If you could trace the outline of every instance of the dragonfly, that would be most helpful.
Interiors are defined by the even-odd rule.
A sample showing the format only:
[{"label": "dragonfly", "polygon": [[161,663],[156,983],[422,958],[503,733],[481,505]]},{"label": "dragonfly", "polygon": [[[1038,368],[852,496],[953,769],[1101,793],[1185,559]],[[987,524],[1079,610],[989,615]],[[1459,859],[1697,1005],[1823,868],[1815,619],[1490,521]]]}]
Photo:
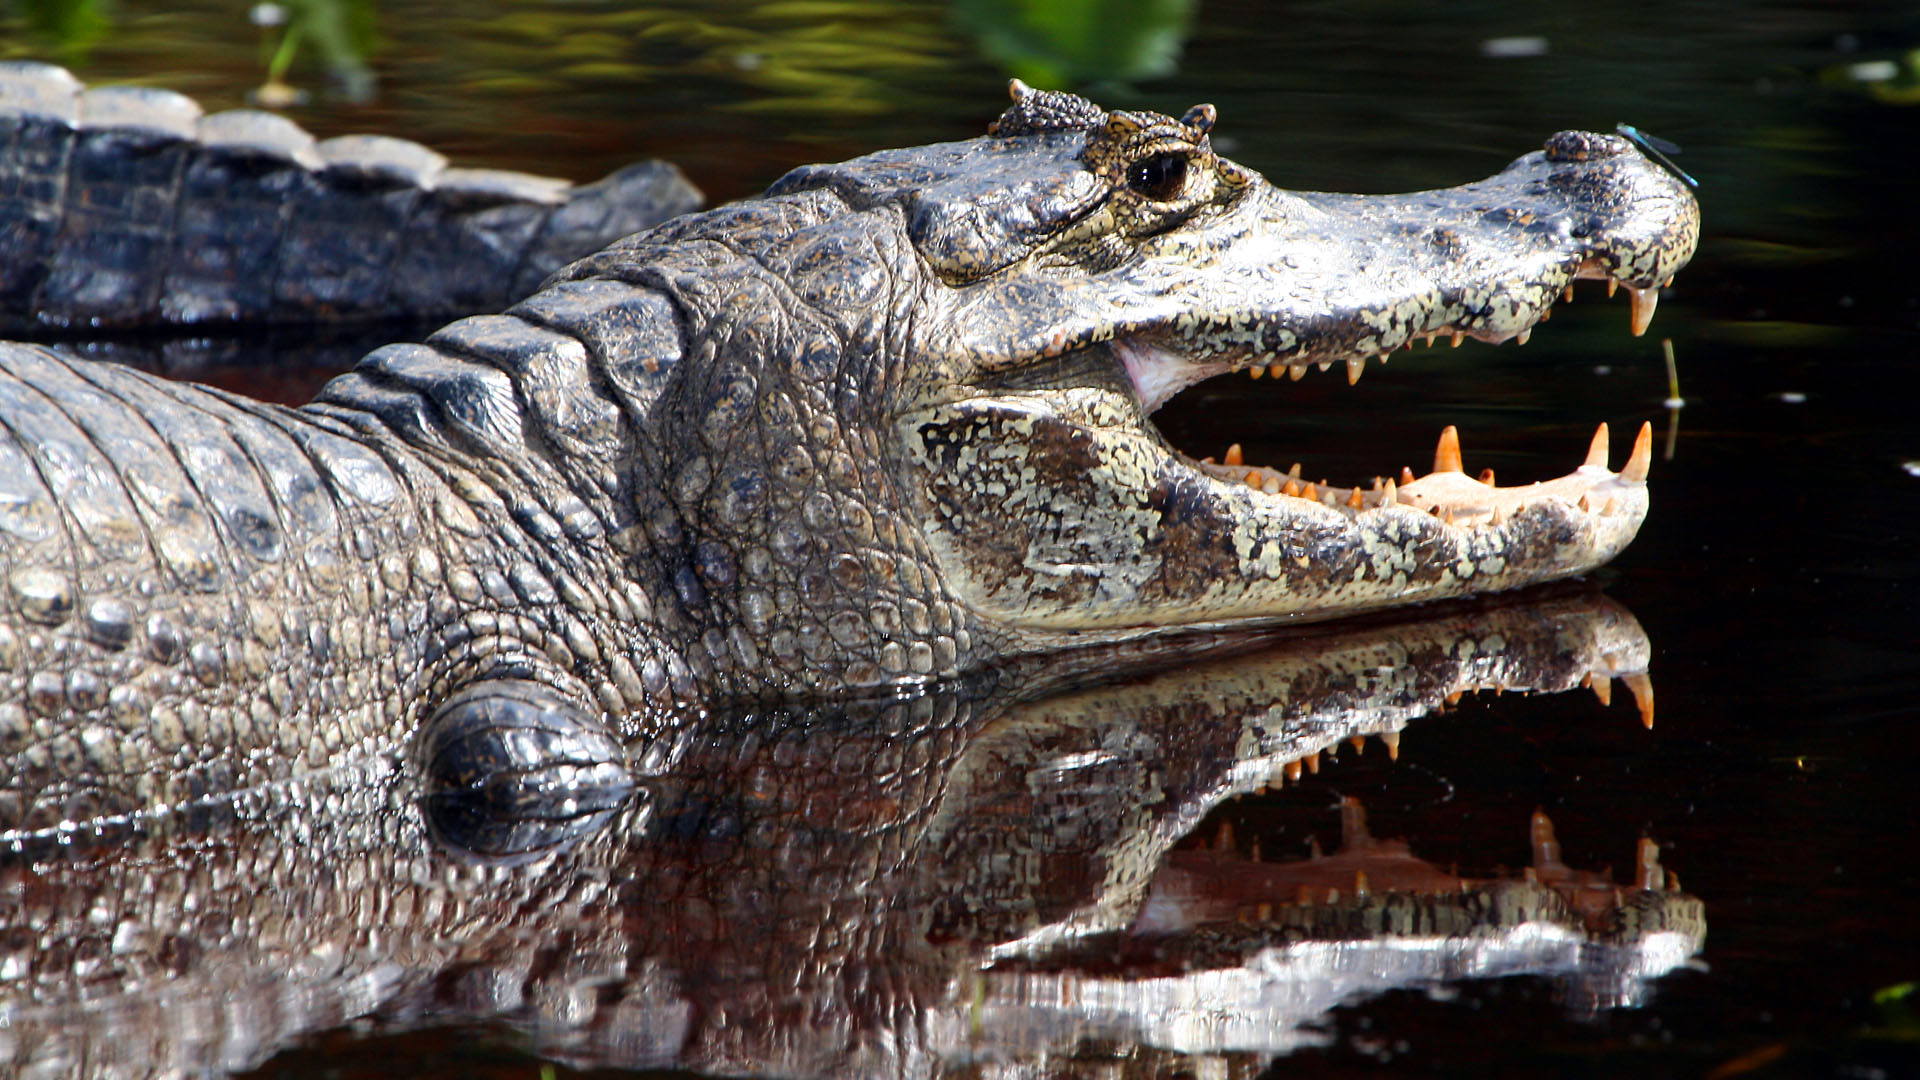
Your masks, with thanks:
[{"label": "dragonfly", "polygon": [[1682,149],[1675,143],[1658,137],[1625,123],[1616,123],[1616,131],[1639,146],[1663,166],[1692,188],[1701,186],[1696,179],[1678,166],[1669,155],[1682,153]]}]

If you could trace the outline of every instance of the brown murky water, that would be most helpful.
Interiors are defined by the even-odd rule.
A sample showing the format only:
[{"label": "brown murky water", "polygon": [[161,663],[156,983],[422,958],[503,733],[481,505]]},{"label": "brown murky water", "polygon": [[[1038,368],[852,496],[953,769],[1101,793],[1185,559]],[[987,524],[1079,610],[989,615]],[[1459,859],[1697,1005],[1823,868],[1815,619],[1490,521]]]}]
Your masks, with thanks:
[{"label": "brown murky water", "polygon": [[[1623,1008],[1569,1008],[1567,981],[1543,974],[1393,988],[1331,1006],[1310,1025],[1321,1040],[1288,1053],[1182,1059],[1173,1039],[1109,1063],[1143,1073],[1356,1075],[1377,1072],[1685,1076],[1913,1076],[1920,952],[1910,757],[1920,694],[1920,285],[1909,257],[1920,236],[1905,148],[1920,120],[1920,16],[1866,5],[1706,4],[1619,15],[1520,4],[1454,5],[1210,4],[1193,19],[1175,72],[1099,88],[1102,100],[1171,110],[1211,99],[1230,153],[1286,187],[1378,191],[1448,185],[1486,174],[1556,129],[1633,123],[1687,147],[1679,162],[1701,180],[1708,237],[1644,340],[1626,336],[1626,306],[1584,291],[1525,347],[1404,354],[1351,390],[1335,372],[1289,383],[1209,383],[1173,402],[1158,419],[1173,440],[1202,454],[1239,440],[1254,461],[1296,461],[1337,481],[1424,462],[1442,425],[1461,427],[1469,468],[1493,466],[1503,478],[1557,474],[1578,457],[1594,424],[1654,422],[1662,436],[1653,519],[1603,583],[1650,639],[1659,722],[1648,732],[1619,700],[1605,710],[1588,694],[1473,696],[1408,728],[1392,761],[1378,745],[1275,789],[1220,800],[1177,847],[1213,846],[1228,822],[1236,852],[1274,859],[1337,843],[1340,797],[1361,798],[1378,837],[1402,837],[1430,865],[1484,875],[1527,863],[1526,822],[1537,807],[1554,819],[1569,865],[1628,873],[1639,836],[1657,838],[1663,862],[1704,905],[1708,936],[1696,961],[1644,984]],[[640,155],[673,158],[717,201],[754,192],[792,164],[974,133],[1000,108],[1004,61],[989,60],[964,8],[820,3],[645,8],[471,3],[450,14],[407,3],[380,8],[371,103],[330,103],[317,70],[297,61],[290,79],[316,98],[291,114],[319,134],[376,129],[419,139],[462,161],[592,178]],[[270,1076],[539,1075],[543,1063],[674,1067],[673,1053],[618,1057],[597,1042],[543,1043],[518,1025],[450,1012],[317,1024],[259,1069]],[[137,76],[230,107],[261,81],[259,34],[227,10],[204,4],[158,13],[128,10],[76,68],[90,82]],[[249,392],[298,399],[314,375],[227,374]],[[1669,411],[1659,338],[1672,340],[1685,408]],[[642,996],[647,968],[598,984]],[[0,51],[48,58],[47,48],[10,34]],[[683,815],[675,843],[712,822]]]}]

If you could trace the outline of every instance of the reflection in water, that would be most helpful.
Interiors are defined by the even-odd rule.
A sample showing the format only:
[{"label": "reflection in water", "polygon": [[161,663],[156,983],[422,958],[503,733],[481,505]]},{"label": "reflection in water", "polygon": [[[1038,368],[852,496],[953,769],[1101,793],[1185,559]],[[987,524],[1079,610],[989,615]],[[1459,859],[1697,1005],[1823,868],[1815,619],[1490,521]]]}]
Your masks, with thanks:
[{"label": "reflection in water", "polygon": [[36,1075],[246,1069],[302,1035],[372,1015],[394,1029],[487,1020],[523,1028],[540,1052],[566,1061],[753,1075],[1077,1074],[1123,1050],[1131,1061],[1247,1071],[1300,1043],[1330,1007],[1384,990],[1494,974],[1550,974],[1579,1008],[1637,1003],[1648,981],[1693,954],[1705,933],[1699,901],[1670,889],[1644,843],[1638,883],[1627,888],[1562,866],[1545,818],[1535,820],[1534,867],[1521,878],[1466,880],[1366,834],[1355,805],[1340,852],[1292,862],[1173,847],[1219,802],[1296,775],[1348,739],[1387,738],[1457,694],[1483,688],[1550,692],[1645,669],[1649,643],[1627,612],[1592,594],[1431,611],[1411,621],[1339,627],[1265,643],[1259,651],[1134,681],[1043,696],[1020,674],[894,702],[712,716],[683,738],[641,798],[570,848],[518,867],[484,863],[435,844],[405,763],[321,776],[154,822],[124,844],[0,855],[0,1063]]}]

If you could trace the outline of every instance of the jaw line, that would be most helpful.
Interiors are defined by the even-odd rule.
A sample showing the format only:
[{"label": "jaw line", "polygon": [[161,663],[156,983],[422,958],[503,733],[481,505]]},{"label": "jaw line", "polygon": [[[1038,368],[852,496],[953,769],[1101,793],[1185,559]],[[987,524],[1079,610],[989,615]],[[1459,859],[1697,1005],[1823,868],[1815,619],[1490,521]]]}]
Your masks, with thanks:
[{"label": "jaw line", "polygon": [[[1291,474],[1233,460],[1217,465],[1211,457],[1199,462],[1160,438],[1174,462],[1218,485],[1252,494],[1256,506],[1273,510],[1307,505],[1345,515],[1357,526],[1360,511],[1408,510],[1434,517],[1451,530],[1500,529],[1508,519],[1546,498],[1584,515],[1644,517],[1651,432],[1645,425],[1620,472],[1608,469],[1608,427],[1603,422],[1583,464],[1566,475],[1534,483],[1497,488],[1489,471],[1476,480],[1459,469],[1457,437],[1450,426],[1443,435],[1433,471],[1416,479],[1403,469],[1398,484],[1390,480],[1369,490],[1301,484],[1297,468]],[[1121,336],[1110,343],[1141,404],[1150,427],[1151,415],[1179,392],[1213,378],[1240,370],[1248,364],[1225,359],[1199,363],[1163,346],[1137,336]],[[1452,464],[1442,464],[1450,452]]]}]

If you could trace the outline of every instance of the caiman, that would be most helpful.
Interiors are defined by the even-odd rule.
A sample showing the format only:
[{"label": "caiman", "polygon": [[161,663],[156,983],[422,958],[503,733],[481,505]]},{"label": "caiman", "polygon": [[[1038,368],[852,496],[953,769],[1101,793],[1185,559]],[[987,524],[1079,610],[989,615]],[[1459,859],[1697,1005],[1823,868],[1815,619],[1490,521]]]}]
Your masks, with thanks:
[{"label": "caiman", "polygon": [[1630,288],[1636,331],[1695,246],[1699,211],[1688,189],[1618,136],[1563,131],[1489,180],[1397,197],[1288,192],[1213,151],[1211,106],[1168,117],[1020,86],[988,136],[796,169],[758,198],[669,221],[574,263],[504,314],[462,318],[420,343],[379,348],[302,409],[285,409],[27,345],[0,350],[0,705],[0,816],[17,844],[332,767],[413,754],[441,779],[519,799],[587,775],[663,769],[675,734],[721,703],[896,694],[1011,660],[1083,646],[1335,616],[1579,575],[1618,554],[1647,514],[1648,434],[1613,472],[1604,435],[1569,476],[1500,488],[1461,473],[1456,443],[1444,436],[1431,474],[1368,488],[1309,486],[1264,466],[1199,462],[1170,447],[1148,416],[1179,389],[1227,372],[1337,364],[1356,376],[1369,358],[1436,334],[1498,342],[1525,335],[1577,278]]},{"label": "caiman", "polygon": [[402,324],[495,310],[530,293],[552,272],[610,242],[699,206],[702,197],[671,164],[643,160],[588,185],[504,170],[451,167],[443,156],[417,143],[384,136],[345,136],[319,141],[279,114],[239,108],[208,115],[180,93],[145,87],[84,87],[62,67],[32,62],[0,63],[0,334],[70,340],[107,331],[168,329],[200,335],[266,325],[359,322]]}]

